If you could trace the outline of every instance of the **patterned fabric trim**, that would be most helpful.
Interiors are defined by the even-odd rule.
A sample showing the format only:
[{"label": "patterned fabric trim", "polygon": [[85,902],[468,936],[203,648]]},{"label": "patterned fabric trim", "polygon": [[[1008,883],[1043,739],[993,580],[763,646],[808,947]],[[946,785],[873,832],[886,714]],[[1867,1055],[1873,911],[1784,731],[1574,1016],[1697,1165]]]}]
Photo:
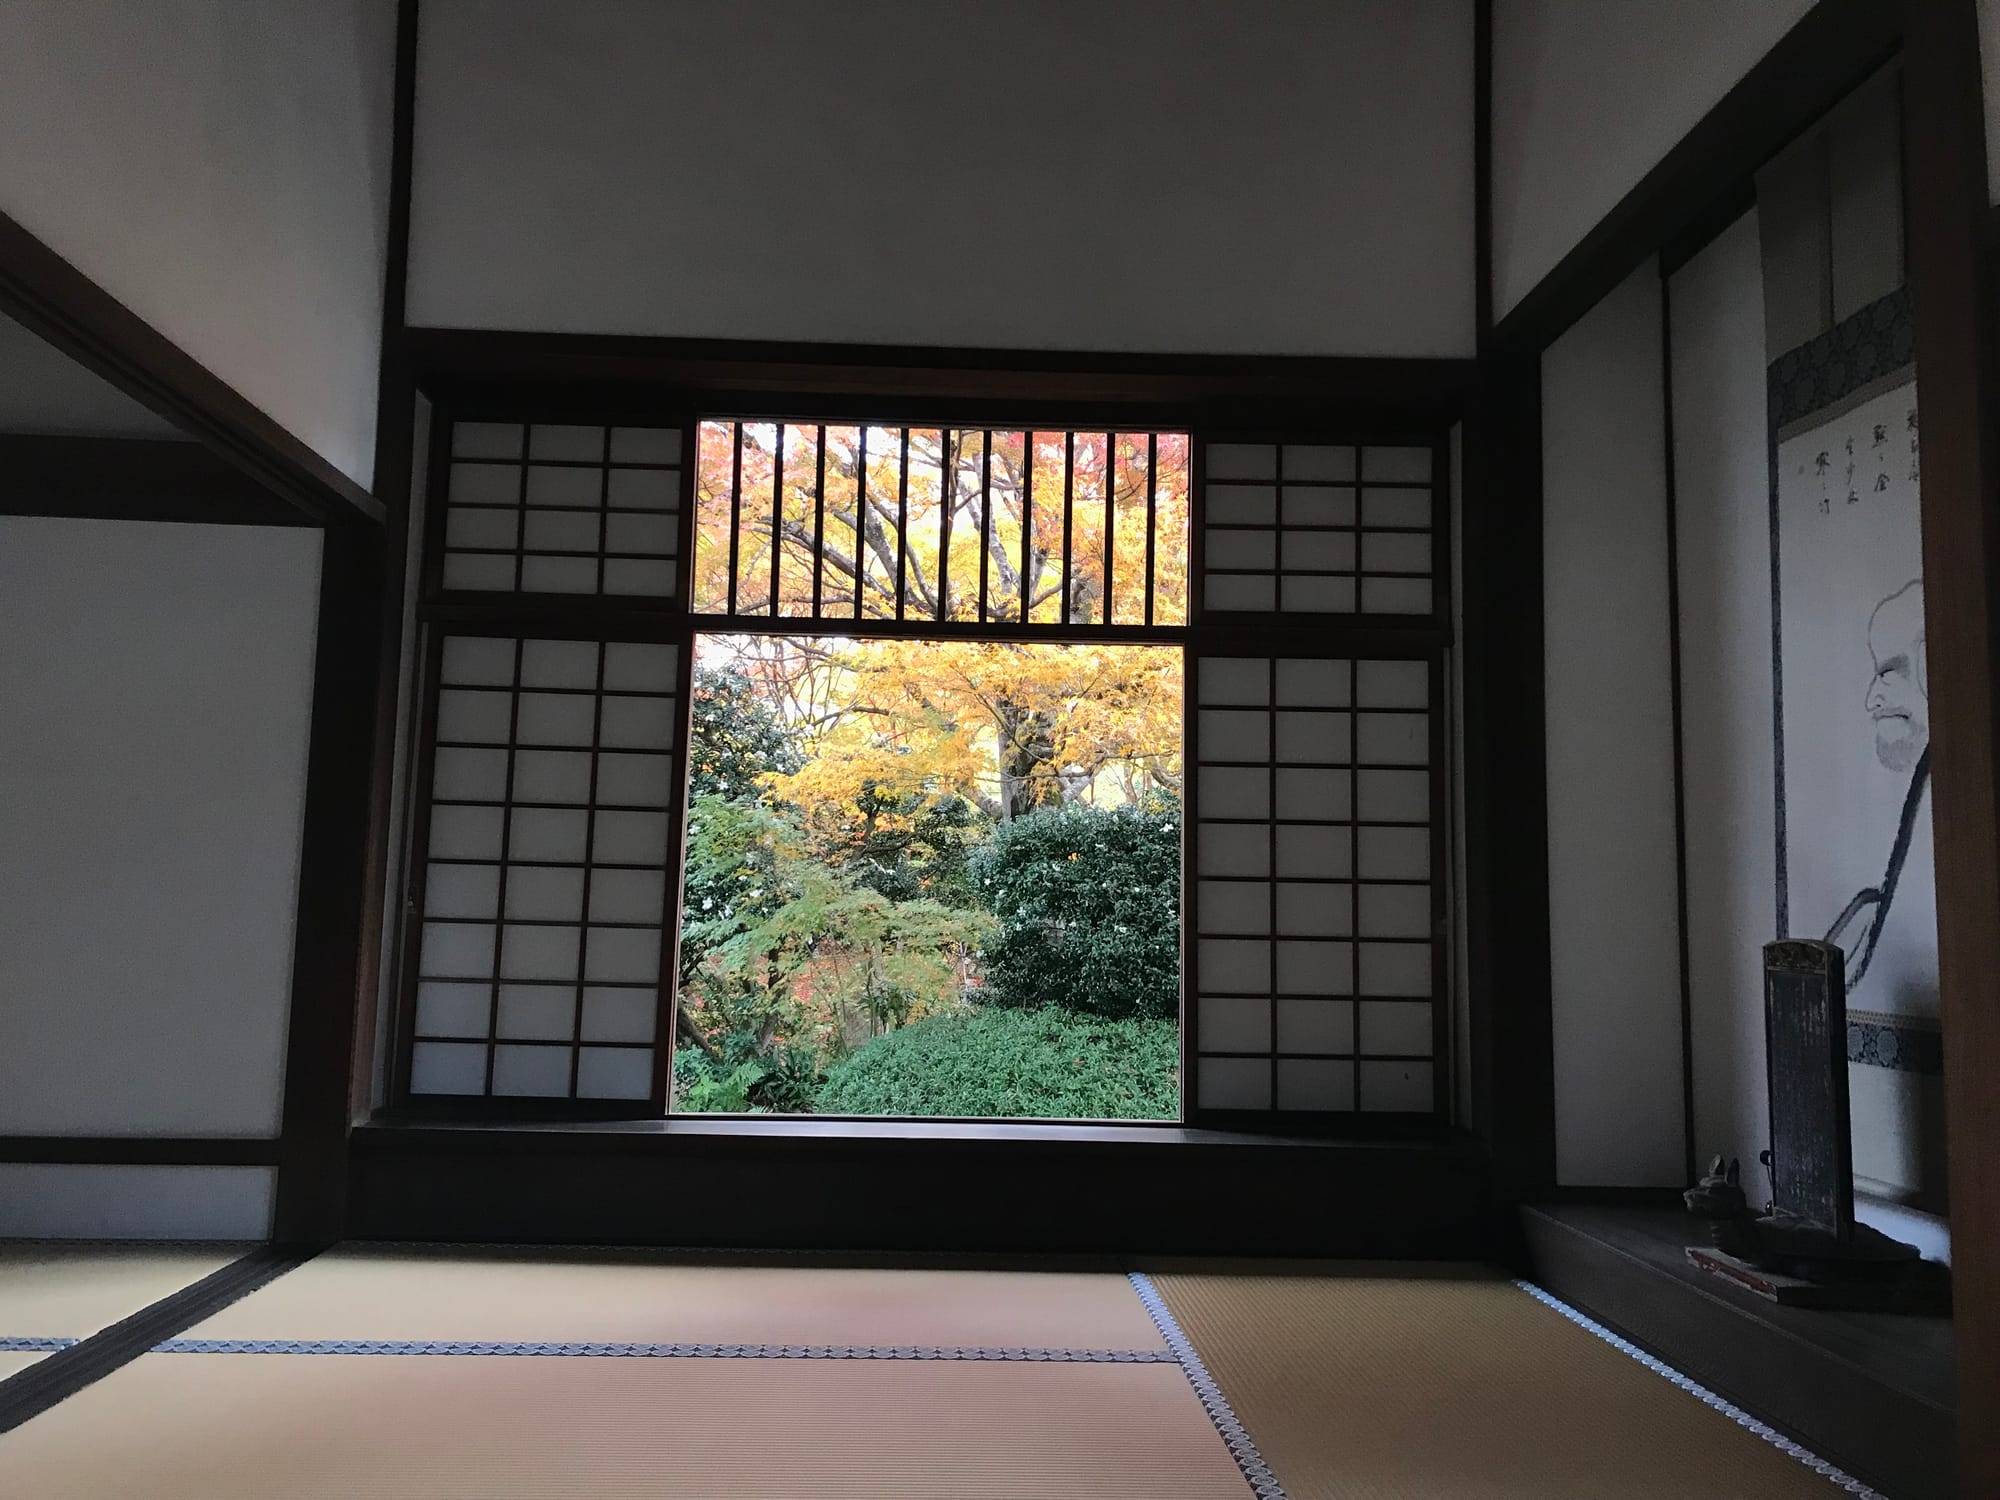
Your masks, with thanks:
[{"label": "patterned fabric trim", "polygon": [[1864,1500],[1888,1500],[1885,1496],[1700,1384],[1527,1280],[1515,1280],[1516,1287],[1639,1363],[1842,1489]]},{"label": "patterned fabric trim", "polygon": [[55,1352],[74,1346],[80,1341],[75,1337],[0,1336],[0,1352]]},{"label": "patterned fabric trim", "polygon": [[1774,435],[1847,397],[1862,387],[1909,366],[1916,355],[1913,304],[1906,286],[1855,312],[1828,331],[1778,357],[1767,368],[1767,395],[1770,429]]},{"label": "patterned fabric trim", "polygon": [[175,1338],[158,1343],[151,1352],[167,1354],[241,1354],[722,1359],[805,1359],[1149,1364],[1177,1362],[1168,1350],[1132,1350],[917,1346],[836,1346],[613,1342],[407,1341],[380,1340],[290,1340]]},{"label": "patterned fabric trim", "polygon": [[1847,1061],[1857,1063],[1941,1077],[1943,1069],[1943,1038],[1936,1024],[1910,1020],[1883,1021],[1850,1013],[1847,1026]]},{"label": "patterned fabric trim", "polygon": [[1254,1494],[1261,1500],[1286,1500],[1286,1494],[1147,1275],[1130,1271],[1127,1277],[1170,1350],[1170,1357],[1179,1363],[1207,1413]]}]

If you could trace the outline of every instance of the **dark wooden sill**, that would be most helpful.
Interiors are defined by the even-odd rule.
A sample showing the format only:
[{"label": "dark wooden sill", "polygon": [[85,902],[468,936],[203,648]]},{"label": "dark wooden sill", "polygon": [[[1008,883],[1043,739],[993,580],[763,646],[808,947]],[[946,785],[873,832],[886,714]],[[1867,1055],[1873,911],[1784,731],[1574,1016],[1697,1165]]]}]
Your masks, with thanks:
[{"label": "dark wooden sill", "polygon": [[1081,1150],[1195,1148],[1477,1154],[1477,1143],[1465,1132],[1430,1129],[1344,1135],[1195,1128],[1171,1122],[1103,1122],[825,1118],[742,1115],[631,1120],[451,1118],[384,1113],[355,1128],[353,1142],[361,1150],[422,1149],[448,1144],[475,1149],[518,1148],[546,1149],[567,1142],[584,1151],[663,1152],[703,1149],[708,1143],[764,1144],[783,1151],[809,1142],[929,1148],[1016,1146]]},{"label": "dark wooden sill", "polygon": [[350,1238],[778,1249],[1481,1259],[1490,1253],[1498,1220],[1486,1155],[1470,1137],[1359,1140],[1285,1136],[1162,1125],[787,1119],[758,1118],[574,1122],[373,1120],[350,1137],[348,1234]]}]

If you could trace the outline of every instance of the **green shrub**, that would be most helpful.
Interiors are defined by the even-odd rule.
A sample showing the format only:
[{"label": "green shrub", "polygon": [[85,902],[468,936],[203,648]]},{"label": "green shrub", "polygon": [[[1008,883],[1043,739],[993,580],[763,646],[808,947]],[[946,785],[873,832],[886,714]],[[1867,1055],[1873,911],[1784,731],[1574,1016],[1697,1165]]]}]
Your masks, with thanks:
[{"label": "green shrub", "polygon": [[1179,1034],[1176,1022],[1164,1020],[1108,1020],[1045,1008],[972,1010],[933,1017],[886,1033],[831,1068],[814,1105],[820,1114],[1133,1119],[1174,1118],[1178,1113]]},{"label": "green shrub", "polygon": [[776,1045],[759,1049],[757,1038],[748,1032],[726,1032],[714,1040],[718,1055],[714,1057],[689,1044],[677,1047],[674,1057],[674,1106],[677,1111],[732,1113],[748,1112],[807,1113],[823,1077],[810,1048]]},{"label": "green shrub", "polygon": [[1140,806],[1102,809],[1078,805],[1033,812],[1002,825],[971,857],[973,891],[1001,923],[1001,931],[982,950],[983,1004],[1029,1008],[1049,1005],[1107,1017],[1173,1018],[1178,1015],[1180,935],[1181,824],[1179,803],[1157,793]]}]

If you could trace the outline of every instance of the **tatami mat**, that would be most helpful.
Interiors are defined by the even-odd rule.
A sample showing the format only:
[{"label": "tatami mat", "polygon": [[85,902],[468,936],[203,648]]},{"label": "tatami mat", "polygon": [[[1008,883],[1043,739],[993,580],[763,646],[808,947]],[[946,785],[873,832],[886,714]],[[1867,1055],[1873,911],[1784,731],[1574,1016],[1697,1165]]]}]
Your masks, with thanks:
[{"label": "tatami mat", "polygon": [[1826,1500],[1843,1493],[1828,1481],[1507,1282],[1355,1276],[1225,1276],[1159,1274],[1154,1284],[1291,1500],[1684,1500]]},{"label": "tatami mat", "polygon": [[193,1247],[0,1241],[0,1336],[85,1338],[237,1260],[246,1247]]},{"label": "tatami mat", "polygon": [[997,1364],[778,1359],[736,1360],[149,1354],[0,1438],[0,1494],[71,1500],[131,1494],[153,1500],[614,1500],[674,1496],[697,1500],[1016,1500],[1243,1500],[1247,1488],[1177,1365]]},{"label": "tatami mat", "polygon": [[26,1369],[46,1357],[46,1352],[20,1352],[0,1351],[0,1381]]},{"label": "tatami mat", "polygon": [[1126,1350],[1163,1348],[1163,1341],[1123,1276],[1107,1273],[712,1266],[537,1255],[341,1247],[319,1256],[186,1332],[188,1337],[213,1339],[547,1341],[1041,1348]]}]

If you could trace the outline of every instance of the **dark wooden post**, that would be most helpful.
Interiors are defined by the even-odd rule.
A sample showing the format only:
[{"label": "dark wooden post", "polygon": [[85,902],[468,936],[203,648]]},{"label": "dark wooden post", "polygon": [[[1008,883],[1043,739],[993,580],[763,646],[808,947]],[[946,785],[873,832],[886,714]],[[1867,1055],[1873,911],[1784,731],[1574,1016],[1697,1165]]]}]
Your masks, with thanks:
[{"label": "dark wooden post", "polygon": [[1464,433],[1463,560],[1463,725],[1473,1124],[1492,1151],[1503,1189],[1529,1198],[1554,1183],[1554,1075],[1549,937],[1543,656],[1542,453],[1539,355],[1484,357]]},{"label": "dark wooden post", "polygon": [[416,397],[408,349],[406,309],[418,0],[398,0],[388,214],[373,491],[384,512],[381,524],[330,524],[324,538],[284,1107],[274,1238],[281,1244],[321,1244],[341,1237],[345,1224],[348,1130],[369,1106],[385,914],[403,600]]},{"label": "dark wooden post", "polygon": [[274,1238],[285,1245],[323,1244],[339,1237],[343,1227],[352,1057],[363,963],[372,818],[379,674],[383,633],[384,533],[380,526],[359,522],[329,527],[324,533],[284,1103]]},{"label": "dark wooden post", "polygon": [[1921,500],[1932,733],[1933,811],[1953,1253],[1960,1495],[2000,1496],[2000,1146],[2000,796],[1996,671],[2000,656],[2000,508],[1996,508],[1996,399],[1991,252],[1977,15],[1973,0],[1908,0],[1904,91],[1908,252],[1917,326],[1917,376],[1922,428]]}]

